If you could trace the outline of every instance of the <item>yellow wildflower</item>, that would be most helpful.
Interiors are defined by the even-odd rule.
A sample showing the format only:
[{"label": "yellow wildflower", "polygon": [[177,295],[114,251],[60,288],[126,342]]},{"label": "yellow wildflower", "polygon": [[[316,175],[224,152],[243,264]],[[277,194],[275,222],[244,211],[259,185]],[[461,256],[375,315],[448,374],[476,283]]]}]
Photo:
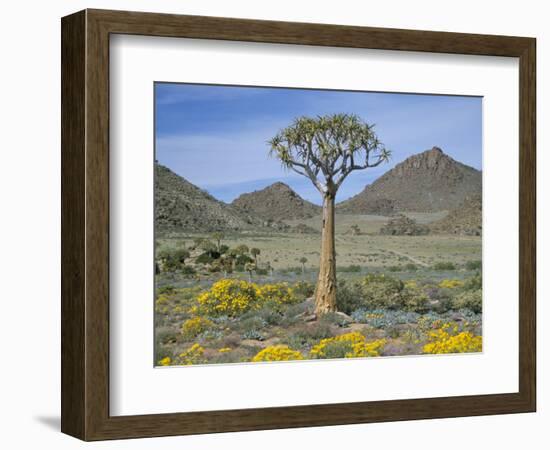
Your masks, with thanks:
[{"label": "yellow wildflower", "polygon": [[192,318],[185,321],[181,327],[181,331],[184,337],[189,338],[193,338],[197,336],[203,332],[213,327],[214,326],[213,322],[208,319],[204,318],[200,316],[197,316]]},{"label": "yellow wildflower", "polygon": [[267,347],[259,352],[252,358],[252,362],[277,361],[302,360],[303,358],[302,354],[298,351],[292,349],[285,345],[276,345]]},{"label": "yellow wildflower", "polygon": [[430,354],[467,353],[482,352],[482,337],[467,331],[458,332],[458,326],[447,323],[437,330],[430,333],[429,336],[430,342],[424,345],[423,349],[423,353]]},{"label": "yellow wildflower", "polygon": [[439,283],[439,287],[442,288],[453,289],[458,288],[464,286],[464,282],[456,279],[444,279]]},{"label": "yellow wildflower", "polygon": [[311,357],[319,359],[345,357],[345,358],[364,357],[372,357],[379,356],[382,349],[386,342],[385,338],[369,342],[367,342],[365,336],[358,332],[351,332],[334,337],[322,339],[319,343],[312,348],[310,353]]}]

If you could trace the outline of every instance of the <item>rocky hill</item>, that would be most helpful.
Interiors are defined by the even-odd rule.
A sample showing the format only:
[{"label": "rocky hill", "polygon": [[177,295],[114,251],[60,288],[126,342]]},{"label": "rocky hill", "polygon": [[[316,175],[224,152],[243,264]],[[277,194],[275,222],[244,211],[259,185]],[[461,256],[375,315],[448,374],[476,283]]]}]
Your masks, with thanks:
[{"label": "rocky hill", "polygon": [[467,197],[458,208],[451,210],[447,216],[440,220],[430,224],[431,230],[436,233],[443,233],[481,236],[482,232],[482,198],[480,194],[476,194]]},{"label": "rocky hill", "polygon": [[303,199],[297,194],[287,185],[281,182],[277,182],[261,190],[241,195],[231,203],[231,206],[243,213],[260,217],[266,221],[273,221],[311,218],[321,213],[321,207],[314,204]]},{"label": "rocky hill", "polygon": [[205,232],[253,229],[262,225],[260,219],[239,211],[220,201],[160,164],[156,164],[155,183],[155,227],[158,232],[176,231]]},{"label": "rocky hill", "polygon": [[439,147],[435,147],[430,150],[411,156],[387,172],[365,188],[361,193],[337,205],[337,212],[352,214],[385,214],[389,211],[405,211],[428,212],[446,210],[451,210],[458,207],[466,197],[481,193],[482,175],[480,171],[456,161],[446,154]]}]

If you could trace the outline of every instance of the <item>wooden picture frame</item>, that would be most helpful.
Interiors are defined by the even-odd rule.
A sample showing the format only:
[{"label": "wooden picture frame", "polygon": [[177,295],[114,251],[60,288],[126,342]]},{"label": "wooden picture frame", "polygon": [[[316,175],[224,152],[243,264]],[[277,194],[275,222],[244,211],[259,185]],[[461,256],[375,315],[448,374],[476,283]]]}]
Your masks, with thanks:
[{"label": "wooden picture frame", "polygon": [[[535,39],[531,38],[343,26],[98,10],[86,10],[62,18],[62,421],[62,432],[86,440],[95,440],[302,427],[525,412],[535,411],[536,403],[536,291],[536,210]],[[357,48],[514,57],[519,58],[520,175],[519,208],[519,391],[515,393],[298,406],[131,416],[109,416],[109,38],[110,34],[124,34]]]}]

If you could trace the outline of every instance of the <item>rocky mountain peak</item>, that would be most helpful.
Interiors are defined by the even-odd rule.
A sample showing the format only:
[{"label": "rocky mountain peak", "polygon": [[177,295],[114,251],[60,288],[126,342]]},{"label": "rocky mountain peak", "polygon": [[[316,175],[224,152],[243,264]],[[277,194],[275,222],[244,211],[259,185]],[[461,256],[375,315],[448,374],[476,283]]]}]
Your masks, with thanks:
[{"label": "rocky mountain peak", "polygon": [[382,201],[392,202],[394,210],[403,211],[430,211],[449,210],[455,208],[469,195],[481,192],[481,172],[455,160],[445,153],[438,146],[411,156],[398,164],[365,188],[362,192],[348,200],[342,202],[339,206],[341,212],[364,214],[375,213],[374,206]]},{"label": "rocky mountain peak", "polygon": [[320,207],[303,199],[285,183],[277,182],[260,190],[249,193],[242,194],[231,203],[232,206],[248,214],[253,214],[266,220],[305,219],[312,217],[320,213]]}]

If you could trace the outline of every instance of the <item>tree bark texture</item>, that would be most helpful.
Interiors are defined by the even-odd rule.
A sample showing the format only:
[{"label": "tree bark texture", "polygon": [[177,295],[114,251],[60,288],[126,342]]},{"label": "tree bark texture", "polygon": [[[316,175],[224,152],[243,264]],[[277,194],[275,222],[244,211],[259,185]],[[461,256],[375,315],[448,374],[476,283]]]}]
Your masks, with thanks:
[{"label": "tree bark texture", "polygon": [[323,203],[323,217],[321,243],[319,275],[315,292],[315,312],[317,316],[336,311],[336,264],[335,241],[335,194],[328,192],[324,194]]}]

